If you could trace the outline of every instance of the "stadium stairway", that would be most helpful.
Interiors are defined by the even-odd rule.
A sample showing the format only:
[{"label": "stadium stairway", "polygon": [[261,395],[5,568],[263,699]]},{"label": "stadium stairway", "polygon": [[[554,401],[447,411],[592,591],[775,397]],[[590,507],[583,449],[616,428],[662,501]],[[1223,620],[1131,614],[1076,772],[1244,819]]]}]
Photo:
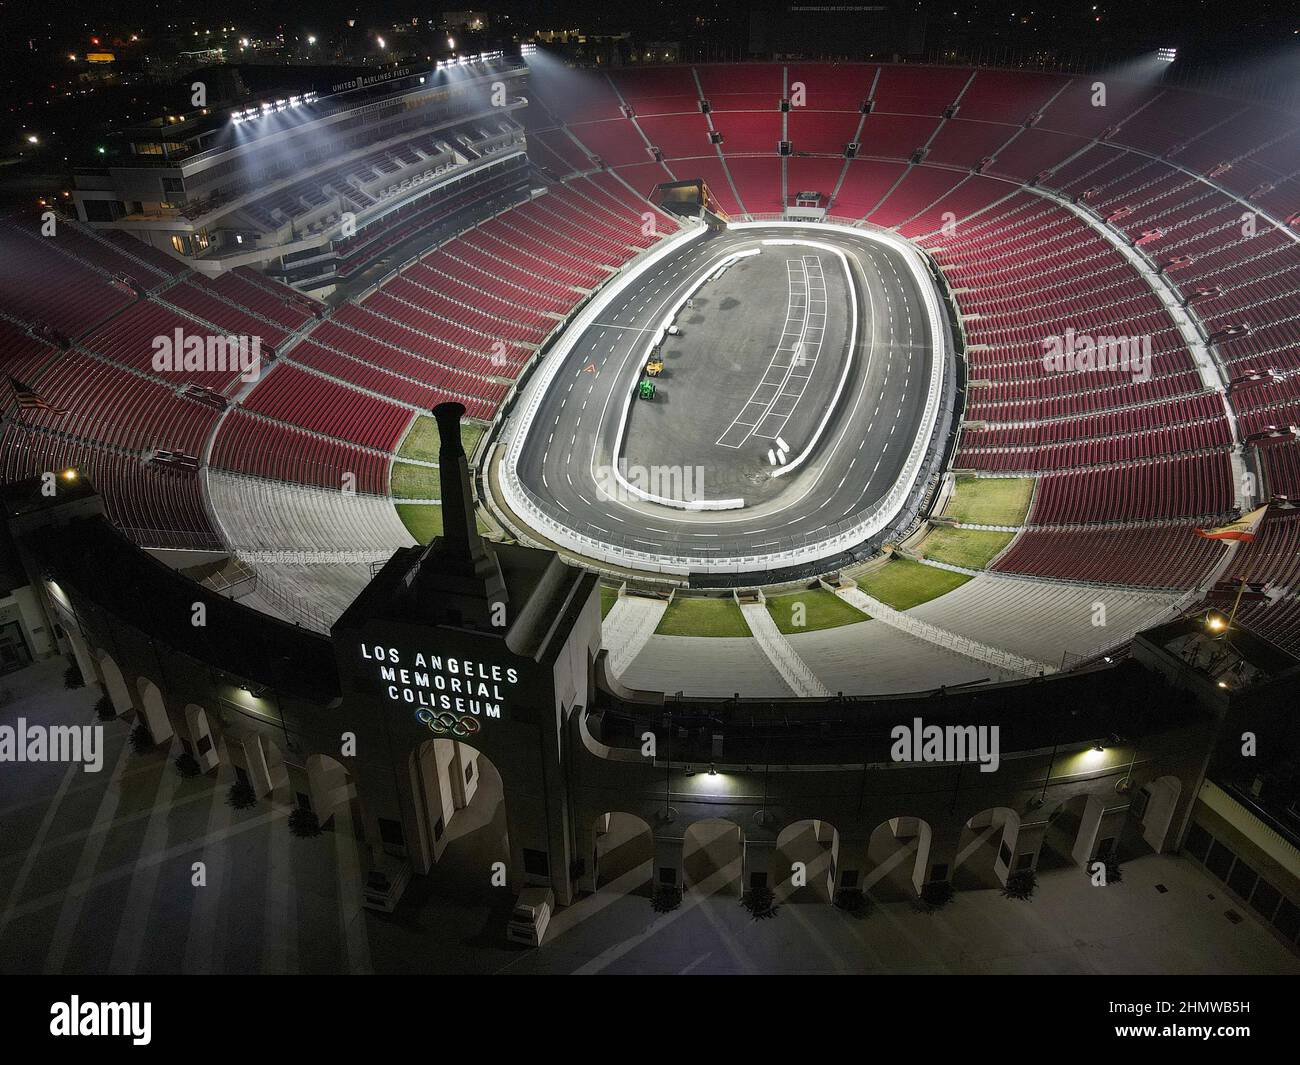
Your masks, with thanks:
[{"label": "stadium stairway", "polygon": [[777,627],[765,604],[760,602],[742,602],[739,607],[759,647],[795,693],[801,697],[827,697],[832,694],[797,653]]},{"label": "stadium stairway", "polygon": [[621,675],[642,650],[657,628],[667,608],[667,601],[628,594],[622,594],[602,622],[602,646],[609,651],[608,666],[615,676]]}]

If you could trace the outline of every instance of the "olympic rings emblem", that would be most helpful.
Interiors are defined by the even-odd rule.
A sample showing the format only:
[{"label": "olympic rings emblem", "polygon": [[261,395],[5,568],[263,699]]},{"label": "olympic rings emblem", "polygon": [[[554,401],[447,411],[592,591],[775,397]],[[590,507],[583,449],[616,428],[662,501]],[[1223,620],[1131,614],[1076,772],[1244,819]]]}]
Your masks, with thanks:
[{"label": "olympic rings emblem", "polygon": [[421,709],[416,712],[417,719],[423,723],[433,732],[438,735],[448,735],[460,739],[465,739],[479,732],[481,728],[479,721],[473,717],[458,715],[445,711],[435,712],[425,709]]}]

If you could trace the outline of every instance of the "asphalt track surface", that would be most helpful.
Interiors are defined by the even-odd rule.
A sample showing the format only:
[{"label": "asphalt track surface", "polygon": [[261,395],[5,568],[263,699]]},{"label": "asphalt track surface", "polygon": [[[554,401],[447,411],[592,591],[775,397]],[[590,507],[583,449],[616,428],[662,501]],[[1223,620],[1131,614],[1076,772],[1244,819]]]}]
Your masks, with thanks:
[{"label": "asphalt track surface", "polygon": [[[542,399],[521,449],[517,473],[538,507],[573,531],[634,551],[718,559],[771,553],[818,542],[855,523],[896,482],[911,447],[924,409],[934,344],[922,297],[899,252],[869,239],[840,232],[780,227],[719,233],[687,244],[659,262],[622,291],[576,341]],[[773,240],[811,240],[835,246],[848,256],[858,297],[860,317],[853,369],[833,414],[808,462],[782,479],[784,490],[738,510],[686,511],[597,489],[606,483],[627,395],[638,375],[651,334],[695,281],[713,271],[722,257]],[[751,395],[754,383],[749,375],[737,375],[729,393],[704,397],[720,432]],[[785,314],[785,305],[769,310],[773,348],[777,345]],[[734,462],[736,453],[719,446],[715,463]],[[849,306],[831,306],[828,315],[848,317]],[[762,254],[783,254],[789,249],[767,246]],[[682,417],[700,416],[684,405]]]}]

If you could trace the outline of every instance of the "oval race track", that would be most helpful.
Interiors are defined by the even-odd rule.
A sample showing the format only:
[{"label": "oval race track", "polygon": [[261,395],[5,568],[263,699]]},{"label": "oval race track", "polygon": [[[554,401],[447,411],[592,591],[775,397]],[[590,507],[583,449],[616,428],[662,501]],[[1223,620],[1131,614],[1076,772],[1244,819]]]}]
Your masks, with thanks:
[{"label": "oval race track", "polygon": [[[683,241],[617,291],[589,324],[576,323],[568,352],[559,346],[559,366],[542,365],[503,432],[528,502],[565,529],[620,551],[689,561],[689,569],[724,569],[727,561],[815,547],[863,522],[901,477],[919,430],[935,371],[934,293],[921,293],[917,275],[898,249],[859,233],[823,226],[754,226]],[[835,361],[830,378],[841,387],[810,388],[795,407],[805,426],[804,443],[790,442],[791,458],[813,440],[807,460],[778,481],[767,481],[740,510],[685,510],[610,491],[608,472],[622,438],[621,425],[651,337],[682,299],[730,255],[758,248],[768,258],[809,250],[770,242],[810,242],[824,263],[828,290],[843,267],[828,245],[844,252],[855,293],[846,304],[843,282],[827,308],[826,331]],[[662,450],[674,454],[672,426],[701,430],[719,439],[748,401],[762,372],[725,374],[718,392],[691,388],[691,363],[659,385],[673,407],[659,422],[669,427]],[[763,335],[762,364],[780,343],[785,307],[774,291],[754,293],[738,309],[749,327]],[[703,463],[703,495],[711,498],[710,482],[729,481],[740,452],[718,444]],[[708,298],[676,319],[716,329]],[[767,440],[750,439],[748,458],[773,446]],[[715,351],[709,357],[726,358],[726,332]],[[847,374],[843,372],[849,338],[854,340]],[[643,446],[631,463],[653,450]],[[847,321],[858,308],[856,329]]]}]

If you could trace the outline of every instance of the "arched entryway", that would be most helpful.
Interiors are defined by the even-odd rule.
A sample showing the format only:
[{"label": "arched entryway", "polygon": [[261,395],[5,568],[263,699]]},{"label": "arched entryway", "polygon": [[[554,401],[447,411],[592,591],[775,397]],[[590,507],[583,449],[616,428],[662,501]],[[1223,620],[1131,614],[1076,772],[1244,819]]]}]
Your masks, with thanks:
[{"label": "arched entryway", "polygon": [[802,902],[830,902],[833,896],[839,852],[839,834],[828,822],[819,820],[804,820],[790,824],[778,835],[771,862],[771,881],[777,901]]},{"label": "arched entryway", "polygon": [[1176,776],[1166,775],[1154,779],[1131,792],[1130,805],[1115,851],[1117,858],[1124,861],[1155,853],[1161,853],[1171,844],[1176,833],[1174,819],[1182,789],[1181,781]]},{"label": "arched entryway", "polygon": [[336,814],[342,811],[347,811],[355,794],[355,789],[349,773],[345,766],[334,758],[321,754],[313,754],[307,758],[305,768],[306,772],[307,792],[295,795],[296,805],[310,809],[316,816],[322,827],[329,827]]},{"label": "arched entryway", "polygon": [[267,798],[276,793],[278,801],[291,802],[289,769],[279,745],[269,738],[253,729],[239,726],[226,726],[224,733],[224,746],[237,780],[252,787],[258,797]]},{"label": "arched entryway", "polygon": [[184,709],[184,713],[187,735],[182,738],[182,745],[198,762],[202,772],[212,771],[221,761],[215,738],[212,734],[206,711],[203,707],[190,703]]},{"label": "arched entryway", "polygon": [[1048,814],[1037,865],[1039,871],[1085,865],[1095,853],[1098,841],[1098,832],[1105,804],[1100,796],[1079,794],[1061,803]]},{"label": "arched entryway", "polygon": [[439,738],[425,741],[409,755],[409,765],[416,826],[413,860],[418,871],[431,872],[436,868],[440,877],[458,878],[482,888],[487,886],[494,870],[511,869],[503,780],[489,759],[478,750],[459,741]]},{"label": "arched entryway", "polygon": [[155,744],[160,746],[167,743],[175,734],[167,713],[164,699],[161,691],[157,685],[147,677],[142,676],[137,679],[137,689],[139,693],[141,716]]},{"label": "arched entryway", "polygon": [[107,693],[118,716],[128,715],[134,711],[135,705],[122,673],[116,662],[108,652],[99,652],[98,661]]},{"label": "arched entryway", "polygon": [[896,816],[882,823],[874,830],[868,842],[867,871],[862,886],[866,893],[879,901],[900,901],[917,899],[923,886],[929,859],[932,831],[928,823],[918,817]]},{"label": "arched entryway", "polygon": [[963,828],[953,869],[952,882],[955,888],[964,890],[1004,887],[1008,876],[1015,866],[1017,841],[1020,828],[1020,816],[1013,810],[1001,806],[981,811],[970,818]]},{"label": "arched entryway", "polygon": [[740,895],[743,875],[743,835],[740,826],[728,820],[710,819],[693,823],[684,832],[682,859],[686,888],[710,895],[718,893]]},{"label": "arched entryway", "polygon": [[621,894],[651,895],[655,846],[652,829],[646,821],[635,815],[618,811],[613,811],[601,815],[595,820],[593,850],[594,885],[597,892],[604,891]]}]

